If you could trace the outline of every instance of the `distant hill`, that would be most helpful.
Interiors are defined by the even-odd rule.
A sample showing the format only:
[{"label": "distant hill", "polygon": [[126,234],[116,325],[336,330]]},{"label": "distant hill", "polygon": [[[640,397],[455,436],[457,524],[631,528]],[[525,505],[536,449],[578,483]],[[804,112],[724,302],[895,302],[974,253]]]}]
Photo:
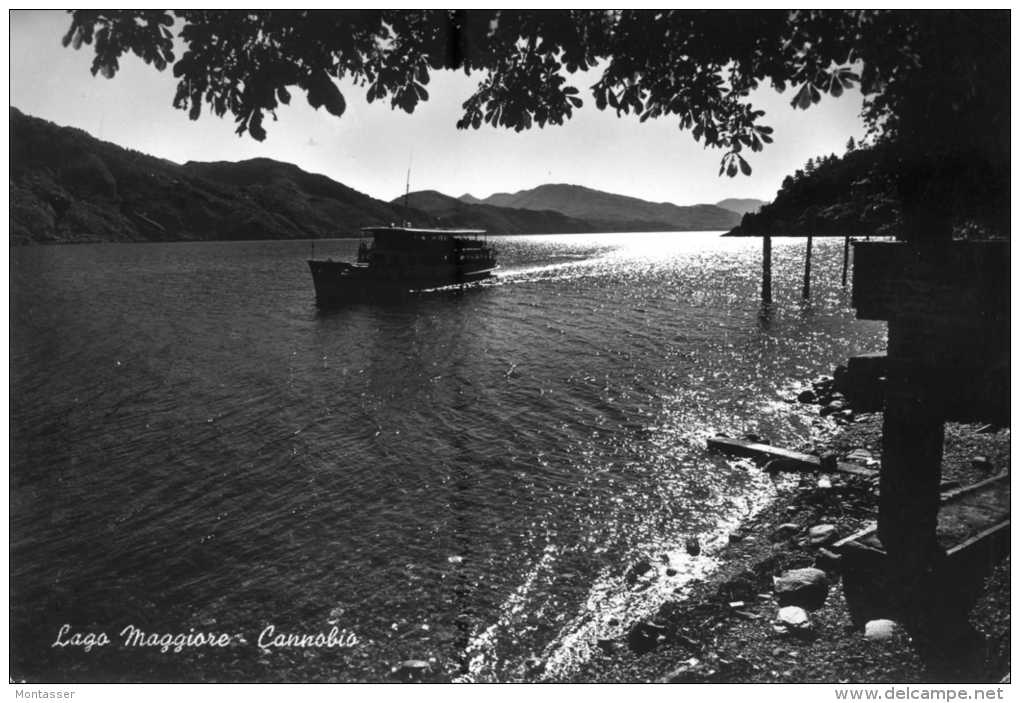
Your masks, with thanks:
[{"label": "distant hill", "polygon": [[739,222],[740,214],[714,205],[679,206],[671,203],[657,203],[569,184],[548,184],[515,193],[497,193],[481,200],[470,195],[461,196],[460,201],[470,204],[484,204],[498,207],[534,210],[550,210],[590,222],[599,230],[635,231],[640,230],[670,230],[691,231],[729,229]]},{"label": "distant hill", "polygon": [[[53,242],[322,238],[352,235],[362,226],[395,222],[406,218],[404,211],[320,175],[306,173],[293,165],[260,158],[241,162],[177,164],[98,140],[81,130],[58,126],[11,108],[11,243],[18,244]],[[427,213],[415,212],[412,219],[425,226],[436,223]]]},{"label": "distant hill", "polygon": [[748,198],[743,199],[739,198],[728,198],[715,203],[718,207],[732,211],[741,215],[751,212],[756,212],[766,202],[758,199]]},{"label": "distant hill", "polygon": [[899,205],[890,175],[883,165],[883,151],[876,147],[852,150],[840,158],[833,155],[809,160],[805,167],[786,177],[775,199],[755,212],[744,215],[740,225],[728,233],[734,236],[767,234],[781,236],[833,235],[840,236],[890,235],[896,233],[901,218]]},{"label": "distant hill", "polygon": [[[903,157],[890,143],[871,146],[851,148],[840,158],[834,154],[809,159],[804,167],[787,176],[773,201],[762,206],[758,211],[744,215],[739,226],[728,233],[733,236],[898,236],[902,231],[902,211],[897,185]],[[954,238],[984,239],[1010,237],[1010,214],[1004,200],[995,189],[996,177],[989,171],[987,181],[974,181],[961,177],[959,188],[972,194],[952,206],[950,215]]]},{"label": "distant hill", "polygon": [[[483,204],[468,203],[432,190],[409,193],[408,207],[427,213],[441,226],[484,229],[493,234],[576,233],[596,231],[592,224],[551,210],[540,211],[521,209],[504,208]],[[392,205],[402,207],[404,197],[392,200]]]}]

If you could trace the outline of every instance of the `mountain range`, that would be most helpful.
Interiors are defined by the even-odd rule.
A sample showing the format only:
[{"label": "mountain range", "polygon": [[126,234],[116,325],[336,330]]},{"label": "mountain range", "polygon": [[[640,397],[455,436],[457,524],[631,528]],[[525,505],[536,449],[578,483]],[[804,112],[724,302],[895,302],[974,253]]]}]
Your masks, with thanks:
[{"label": "mountain range", "polygon": [[743,212],[739,208],[742,204],[761,201],[722,201],[736,203],[737,207],[706,204],[680,206],[666,202],[656,203],[632,197],[609,193],[575,185],[561,184],[548,184],[514,193],[497,193],[480,200],[467,193],[458,199],[469,204],[532,210],[553,210],[591,223],[599,231],[713,230],[728,227],[727,223],[737,221]]},{"label": "mountain range", "polygon": [[294,165],[263,158],[237,162],[189,162],[182,165],[99,140],[81,130],[62,126],[24,114],[12,107],[10,111],[11,148],[10,189],[11,244],[75,242],[325,238],[358,235],[360,227],[411,221],[417,226],[479,227],[495,234],[561,233],[611,231],[726,230],[740,222],[740,211],[718,205],[679,206],[669,203],[655,203],[571,185],[551,184],[512,194],[496,194],[482,200],[466,195],[458,199],[433,191],[415,192],[389,203],[371,197],[322,175],[307,173]]}]

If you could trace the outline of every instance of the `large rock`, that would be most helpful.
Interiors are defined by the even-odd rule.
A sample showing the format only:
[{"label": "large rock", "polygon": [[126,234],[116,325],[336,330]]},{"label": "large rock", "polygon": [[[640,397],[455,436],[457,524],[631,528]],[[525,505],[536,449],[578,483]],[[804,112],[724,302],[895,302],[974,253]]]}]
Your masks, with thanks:
[{"label": "large rock", "polygon": [[824,603],[828,593],[829,584],[825,572],[816,568],[809,567],[787,571],[774,580],[774,591],[781,606],[791,605],[798,606],[812,610],[820,608]]},{"label": "large rock", "polygon": [[808,614],[803,608],[796,606],[786,606],[779,609],[776,618],[774,627],[777,632],[782,633],[804,634],[810,631],[812,627],[812,623]]},{"label": "large rock", "polygon": [[665,628],[657,623],[643,622],[634,626],[627,635],[627,643],[631,650],[638,654],[642,654],[652,650],[660,643],[665,640]]},{"label": "large rock", "polygon": [[804,390],[798,394],[797,399],[800,403],[810,404],[815,402],[817,398],[816,394],[811,390]]},{"label": "large rock", "polygon": [[419,681],[430,676],[433,672],[430,662],[423,660],[405,660],[392,670],[394,674],[397,678],[407,681]]},{"label": "large rock", "polygon": [[886,619],[876,619],[866,623],[864,632],[866,639],[874,641],[883,641],[891,639],[895,634],[898,629],[898,625],[894,621]]},{"label": "large rock", "polygon": [[809,528],[807,536],[807,543],[812,546],[820,546],[828,543],[834,540],[837,535],[837,529],[834,525],[828,524],[821,524]]}]

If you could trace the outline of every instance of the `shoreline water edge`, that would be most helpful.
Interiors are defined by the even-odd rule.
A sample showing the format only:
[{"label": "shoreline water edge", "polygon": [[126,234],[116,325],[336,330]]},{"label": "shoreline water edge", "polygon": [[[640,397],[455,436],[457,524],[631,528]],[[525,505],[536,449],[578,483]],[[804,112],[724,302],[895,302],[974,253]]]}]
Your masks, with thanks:
[{"label": "shoreline water edge", "polygon": [[[754,683],[938,683],[965,680],[994,683],[1009,679],[1010,557],[994,565],[970,614],[971,625],[984,637],[983,645],[970,662],[954,661],[923,651],[900,624],[883,620],[881,629],[855,622],[840,573],[839,555],[827,548],[839,539],[847,537],[877,520],[878,478],[829,473],[780,473],[767,464],[749,470],[771,472],[777,493],[728,535],[728,542],[716,551],[717,568],[685,584],[651,617],[631,623],[622,636],[599,640],[597,653],[566,676],[537,676],[534,680],[565,682]],[[1010,430],[982,424],[948,423],[942,479],[943,490],[974,484],[994,473],[1009,472]],[[829,435],[795,450],[830,455],[878,470],[881,458],[882,416],[880,412],[841,415]],[[817,570],[824,581],[823,594],[802,620],[783,605],[783,579],[808,578]]]}]

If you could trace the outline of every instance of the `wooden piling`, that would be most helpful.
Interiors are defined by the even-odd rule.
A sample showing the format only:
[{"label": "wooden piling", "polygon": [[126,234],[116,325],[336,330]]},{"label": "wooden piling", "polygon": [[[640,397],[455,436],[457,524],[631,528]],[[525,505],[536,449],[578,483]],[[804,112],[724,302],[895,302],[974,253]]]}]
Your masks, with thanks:
[{"label": "wooden piling", "polygon": [[763,235],[763,271],[761,298],[764,304],[772,304],[772,281],[771,258],[771,235]]},{"label": "wooden piling", "polygon": [[944,425],[935,389],[938,384],[931,376],[912,372],[911,364],[907,362],[893,365],[886,386],[883,419],[882,462],[880,476],[878,536],[890,556],[893,582],[898,584],[908,593],[922,593],[921,582],[930,565],[937,561],[939,549],[936,533],[944,437]]},{"label": "wooden piling", "polygon": [[848,268],[848,263],[850,247],[850,237],[846,236],[844,239],[843,264],[842,271],[842,286],[845,288],[847,284]]},{"label": "wooden piling", "polygon": [[803,297],[805,300],[810,298],[810,287],[811,261],[813,237],[808,234],[806,249],[805,264],[803,290]]}]

